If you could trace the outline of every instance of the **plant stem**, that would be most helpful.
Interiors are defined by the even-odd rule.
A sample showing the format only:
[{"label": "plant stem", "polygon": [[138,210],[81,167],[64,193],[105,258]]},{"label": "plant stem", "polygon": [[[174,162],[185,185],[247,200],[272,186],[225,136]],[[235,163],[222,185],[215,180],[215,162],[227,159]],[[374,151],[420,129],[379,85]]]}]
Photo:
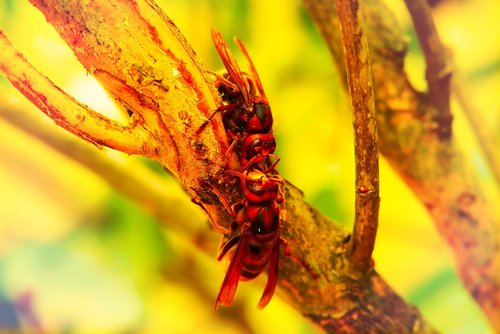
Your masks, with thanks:
[{"label": "plant stem", "polygon": [[375,243],[378,224],[379,198],[379,176],[377,127],[375,115],[375,104],[367,39],[363,26],[360,5],[357,0],[346,1],[337,0],[346,67],[348,85],[353,113],[354,140],[356,177],[355,186],[355,218],[352,238],[350,244],[350,253],[353,264],[362,272],[367,270],[370,266],[371,258]]},{"label": "plant stem", "polygon": [[417,35],[427,64],[426,75],[428,86],[428,94],[430,99],[435,106],[436,111],[432,116],[433,120],[438,124],[437,132],[440,138],[445,139],[451,138],[453,118],[450,107],[450,85],[452,74],[452,65],[448,51],[441,42],[434,23],[431,10],[426,0],[405,0],[406,5],[412,18]]}]

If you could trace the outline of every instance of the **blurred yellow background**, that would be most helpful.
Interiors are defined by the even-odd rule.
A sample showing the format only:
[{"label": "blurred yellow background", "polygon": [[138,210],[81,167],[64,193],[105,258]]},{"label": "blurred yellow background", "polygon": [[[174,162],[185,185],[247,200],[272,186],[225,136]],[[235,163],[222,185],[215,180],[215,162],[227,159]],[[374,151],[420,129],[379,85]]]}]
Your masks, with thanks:
[{"label": "blurred yellow background", "polygon": [[[8,306],[26,300],[43,328],[50,333],[317,333],[316,329],[276,296],[263,312],[255,309],[262,287],[257,283],[240,284],[235,308],[215,313],[212,307],[225,270],[224,264],[217,264],[218,271],[214,273],[215,251],[212,258],[202,255],[185,240],[171,231],[160,228],[153,218],[114,190],[97,174],[59,153],[29,134],[11,125],[0,116],[0,301]],[[218,71],[222,66],[210,39],[210,28],[216,26],[228,40],[235,34],[244,42],[254,61],[273,109],[280,161],[279,172],[303,190],[308,201],[350,230],[353,219],[354,171],[351,115],[347,98],[340,84],[332,58],[300,0],[274,1],[257,0],[209,1],[194,0],[174,1],[159,0],[159,4],[187,38],[206,67]],[[387,164],[381,160],[381,204],[379,233],[374,256],[377,269],[396,291],[418,307],[427,319],[439,330],[446,333],[491,333],[485,318],[461,284],[454,271],[452,255],[437,233],[425,210]],[[450,1],[435,8],[435,18],[443,40],[452,50],[457,66],[472,86],[469,96],[478,107],[497,140],[500,127],[500,103],[498,97],[500,82],[500,2],[493,0]],[[79,100],[104,113],[117,114],[113,103],[76,60],[69,48],[39,12],[26,1],[0,0],[0,27],[15,45],[38,69]],[[416,87],[425,89],[424,64],[403,0],[389,0],[391,6],[408,37],[407,70]],[[487,183],[490,177],[465,120],[455,105],[455,132],[473,160],[481,178]],[[0,99],[27,108],[48,123],[4,78],[0,76]],[[132,168],[138,164],[152,165],[143,159],[102,151]],[[245,63],[239,53],[235,52],[243,68]],[[162,177],[170,177],[160,170]],[[216,235],[207,228],[206,233]]]}]

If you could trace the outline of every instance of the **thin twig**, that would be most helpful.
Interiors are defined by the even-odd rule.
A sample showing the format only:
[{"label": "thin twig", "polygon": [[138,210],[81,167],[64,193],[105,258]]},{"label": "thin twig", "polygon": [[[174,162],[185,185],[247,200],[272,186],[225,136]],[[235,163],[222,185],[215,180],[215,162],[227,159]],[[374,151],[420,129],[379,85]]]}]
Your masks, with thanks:
[{"label": "thin twig", "polygon": [[[144,146],[146,134],[137,123],[123,125],[92,110],[64,92],[45,76],[35,69],[13,46],[2,31],[0,31],[0,70],[8,80],[41,110],[52,118],[54,122],[71,132],[98,146],[103,145],[115,148],[130,154],[136,154],[141,153]],[[106,132],[102,132],[101,128],[107,128]]]},{"label": "thin twig", "polygon": [[452,75],[452,65],[448,51],[442,43],[437,32],[432,15],[431,10],[426,0],[405,0],[406,5],[412,18],[417,35],[427,64],[426,75],[428,86],[428,93],[431,100],[436,107],[436,114],[432,115],[438,126],[437,131],[441,139],[451,139],[452,123],[453,118],[450,107],[450,83]]},{"label": "thin twig", "polygon": [[355,161],[356,175],[355,218],[350,250],[353,263],[363,271],[369,268],[376,237],[378,222],[379,200],[379,177],[377,128],[375,116],[375,104],[367,40],[362,21],[362,13],[357,0],[347,1],[337,0],[346,67],[351,103],[353,110],[353,119],[355,150]]},{"label": "thin twig", "polygon": [[492,171],[494,177],[500,186],[500,157],[497,153],[498,150],[492,135],[486,126],[479,112],[466,96],[467,87],[464,80],[455,70],[453,82],[450,83],[453,65],[448,49],[443,45],[439,37],[432,15],[432,11],[425,0],[405,0],[408,9],[412,18],[427,65],[427,79],[429,87],[429,95],[436,106],[438,111],[441,116],[436,119],[442,119],[438,124],[449,128],[444,131],[451,131],[451,123],[452,117],[450,107],[450,84],[467,118],[478,141],[480,147]]}]

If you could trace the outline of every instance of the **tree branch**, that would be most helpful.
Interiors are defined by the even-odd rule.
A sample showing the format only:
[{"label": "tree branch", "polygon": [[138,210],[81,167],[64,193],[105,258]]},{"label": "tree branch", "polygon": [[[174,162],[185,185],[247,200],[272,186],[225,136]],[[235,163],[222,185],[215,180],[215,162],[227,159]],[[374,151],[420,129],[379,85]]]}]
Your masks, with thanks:
[{"label": "tree branch", "polygon": [[0,52],[2,56],[0,60],[0,72],[4,74],[9,81],[41,110],[53,119],[55,123],[82,138],[98,146],[103,145],[115,148],[130,154],[137,154],[142,152],[142,147],[147,140],[146,135],[138,126],[137,122],[133,122],[128,125],[122,125],[90,109],[62,91],[57,87],[49,79],[39,72],[18,52],[14,48],[2,31],[0,31]]},{"label": "tree branch", "polygon": [[[146,155],[162,162],[178,177],[190,179],[189,172],[187,167],[201,162],[191,159],[186,162],[180,151],[194,151],[217,163],[221,164],[220,152],[227,150],[227,142],[222,124],[215,121],[208,131],[203,132],[202,143],[194,131],[217,106],[219,96],[212,84],[212,80],[198,64],[193,52],[171,21],[159,10],[153,2],[147,0],[129,1],[105,1],[91,0],[84,5],[78,0],[31,0],[45,15],[48,21],[68,43],[79,60],[121,104],[139,120],[152,139],[144,149]],[[102,23],[102,13],[109,13],[114,15]],[[170,112],[175,110],[184,110],[184,113]],[[214,172],[206,171],[205,176]],[[178,140],[186,137],[191,140]]]},{"label": "tree branch", "polygon": [[[442,44],[434,23],[431,10],[426,1],[420,0],[405,0],[408,9],[411,15],[427,65],[427,79],[429,86],[429,96],[437,108],[439,115],[435,118],[442,128],[442,132],[450,134],[452,117],[450,107],[450,82],[452,74],[452,63],[449,50]],[[462,77],[454,73],[454,78],[451,85],[456,96],[468,120],[486,159],[498,184],[500,185],[500,157],[497,152],[494,138],[485,126],[485,123],[480,114],[470,103],[465,94],[467,85]]]},{"label": "tree branch", "polygon": [[[494,213],[496,199],[492,198],[488,200],[474,176],[474,169],[469,162],[464,160],[464,154],[452,138],[446,139],[434,117],[440,109],[429,96],[418,92],[412,87],[405,74],[403,65],[406,48],[403,33],[398,26],[392,14],[384,4],[378,0],[366,0],[363,6],[371,55],[372,74],[374,78],[380,151],[425,206],[434,220],[437,227],[442,236],[449,244],[455,255],[459,275],[469,291],[484,311],[495,329],[500,331],[500,246],[500,217]],[[334,5],[325,0],[304,0],[333,53],[338,49],[332,45],[340,43],[338,28],[334,24],[338,16]],[[344,64],[339,62],[341,55],[334,55],[340,72],[345,75]],[[329,19],[324,12],[333,15]]]},{"label": "tree branch", "polygon": [[[214,193],[213,188],[228,197],[230,202],[237,202],[239,185],[225,173],[223,163],[228,144],[220,117],[216,119],[200,134],[196,133],[198,128],[218,105],[218,96],[210,80],[195,60],[193,53],[170,20],[149,1],[114,0],[105,2],[92,0],[83,5],[78,0],[32,0],[44,13],[49,21],[68,42],[84,66],[129,110],[141,121],[141,125],[149,134],[150,141],[144,150],[145,154],[159,161],[176,175],[195,202],[204,209],[215,227],[222,231],[230,225],[231,218]],[[287,241],[293,257],[281,256],[278,294],[328,332],[359,332],[380,333],[390,332],[433,333],[433,329],[424,321],[416,309],[399,298],[376,272],[371,270],[362,277],[353,275],[348,256],[349,234],[304,202],[302,193],[291,184],[285,183],[287,221],[281,233]]]},{"label": "tree branch", "polygon": [[353,111],[353,119],[355,150],[356,182],[355,213],[355,219],[350,248],[353,264],[363,273],[369,268],[376,237],[378,223],[379,197],[378,153],[377,130],[375,115],[375,107],[368,46],[362,22],[362,14],[357,0],[349,1],[337,0],[344,51],[349,89]]},{"label": "tree branch", "polygon": [[434,23],[430,7],[425,0],[405,0],[406,5],[412,18],[414,25],[427,65],[426,75],[428,86],[428,95],[435,108],[435,112],[432,116],[438,127],[437,131],[442,140],[450,139],[452,130],[452,120],[453,118],[450,107],[450,83],[452,75],[452,65],[448,51],[441,42]]}]

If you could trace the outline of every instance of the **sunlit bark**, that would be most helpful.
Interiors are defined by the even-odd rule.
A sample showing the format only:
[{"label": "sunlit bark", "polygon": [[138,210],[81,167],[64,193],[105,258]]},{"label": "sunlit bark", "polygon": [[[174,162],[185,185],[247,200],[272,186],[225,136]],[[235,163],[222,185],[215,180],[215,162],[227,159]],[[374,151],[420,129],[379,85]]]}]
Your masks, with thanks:
[{"label": "sunlit bark", "polygon": [[355,165],[356,178],[355,185],[355,219],[351,242],[351,260],[354,266],[359,268],[362,273],[370,266],[377,233],[379,204],[380,203],[379,192],[378,136],[375,115],[375,105],[368,46],[360,5],[358,1],[347,2],[338,0],[337,5],[339,13],[349,89],[353,114]]}]

